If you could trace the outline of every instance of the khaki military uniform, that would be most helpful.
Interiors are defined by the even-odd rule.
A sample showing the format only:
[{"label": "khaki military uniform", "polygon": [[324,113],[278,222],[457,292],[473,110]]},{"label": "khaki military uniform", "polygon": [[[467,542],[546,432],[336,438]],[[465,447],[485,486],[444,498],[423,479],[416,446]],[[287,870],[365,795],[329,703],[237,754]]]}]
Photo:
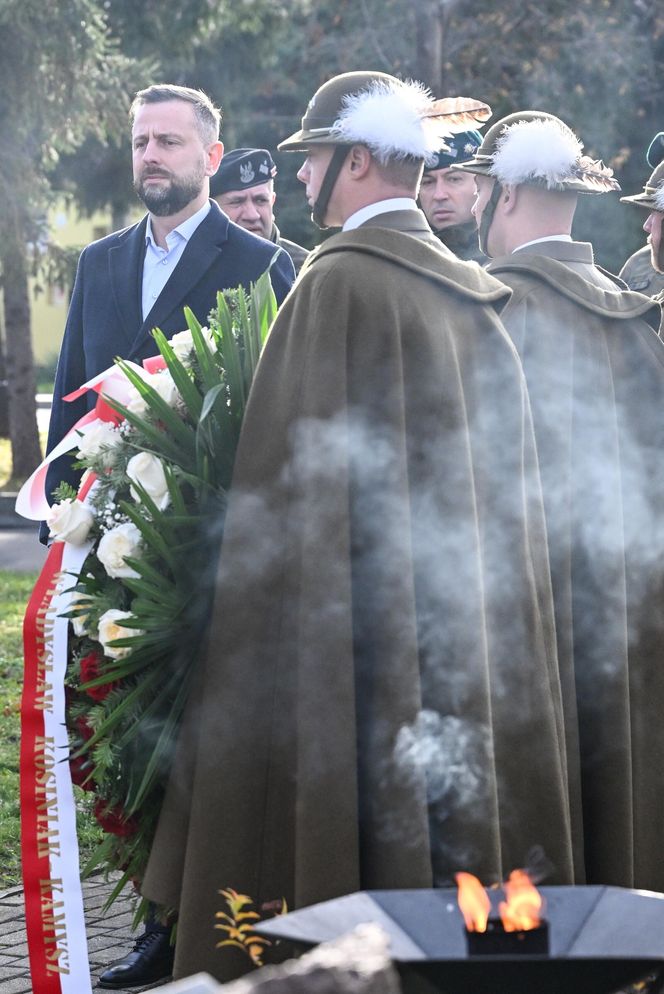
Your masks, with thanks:
[{"label": "khaki military uniform", "polygon": [[630,256],[619,273],[619,277],[626,283],[630,290],[637,291],[653,298],[664,290],[664,273],[659,273],[654,270],[651,263],[651,248],[647,245]]}]

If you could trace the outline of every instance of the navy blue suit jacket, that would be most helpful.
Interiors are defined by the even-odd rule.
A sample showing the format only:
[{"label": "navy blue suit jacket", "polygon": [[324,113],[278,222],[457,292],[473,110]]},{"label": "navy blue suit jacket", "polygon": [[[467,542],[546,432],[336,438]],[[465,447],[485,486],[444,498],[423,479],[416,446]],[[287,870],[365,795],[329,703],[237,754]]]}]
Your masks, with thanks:
[{"label": "navy blue suit jacket", "polygon": [[[276,251],[279,255],[271,269],[271,279],[278,302],[284,299],[295,277],[291,258],[272,243],[249,232],[230,221],[213,200],[210,211],[192,235],[181,258],[146,319],[142,320],[141,299],[147,216],[137,224],[92,243],[81,253],[57,368],[47,447],[49,452],[85,413],[94,406],[96,395],[92,393],[73,402],[65,402],[61,399],[92,377],[112,365],[117,356],[139,363],[158,352],[150,331],[157,326],[169,337],[186,327],[182,309],[188,305],[203,325],[215,304],[218,291],[241,285],[247,289],[267,269]],[[66,480],[76,486],[80,475],[71,468],[72,456],[62,456],[49,467],[46,484],[48,499],[60,481]],[[47,532],[43,526],[39,537],[45,542]]]}]

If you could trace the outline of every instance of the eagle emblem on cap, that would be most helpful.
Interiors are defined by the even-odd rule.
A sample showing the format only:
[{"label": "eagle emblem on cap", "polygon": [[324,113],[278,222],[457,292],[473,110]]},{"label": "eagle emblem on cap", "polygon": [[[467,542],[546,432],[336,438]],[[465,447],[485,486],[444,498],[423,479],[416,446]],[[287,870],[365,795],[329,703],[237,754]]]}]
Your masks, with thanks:
[{"label": "eagle emblem on cap", "polygon": [[252,165],[250,161],[245,164],[240,163],[240,178],[242,183],[245,184],[252,182],[255,177],[255,173]]}]

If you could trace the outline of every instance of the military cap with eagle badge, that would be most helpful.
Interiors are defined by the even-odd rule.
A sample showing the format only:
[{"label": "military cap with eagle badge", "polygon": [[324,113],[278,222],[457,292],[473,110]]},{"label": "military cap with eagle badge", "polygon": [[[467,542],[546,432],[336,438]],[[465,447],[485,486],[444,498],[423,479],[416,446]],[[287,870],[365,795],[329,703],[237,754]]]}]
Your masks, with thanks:
[{"label": "military cap with eagle badge", "polygon": [[478,130],[470,130],[458,133],[448,137],[432,159],[425,162],[425,172],[448,168],[454,164],[469,160],[474,156],[482,142],[482,136]]},{"label": "military cap with eagle badge", "polygon": [[225,154],[217,171],[210,179],[210,196],[215,197],[228,192],[246,189],[269,182],[277,173],[277,168],[269,151],[265,149],[249,148],[237,148]]}]

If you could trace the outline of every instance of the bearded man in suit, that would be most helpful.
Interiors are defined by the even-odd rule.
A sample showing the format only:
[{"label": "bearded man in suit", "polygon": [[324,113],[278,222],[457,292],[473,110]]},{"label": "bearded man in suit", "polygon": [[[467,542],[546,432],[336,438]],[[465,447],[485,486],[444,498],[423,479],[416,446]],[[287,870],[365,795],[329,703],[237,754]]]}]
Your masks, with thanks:
[{"label": "bearded man in suit", "polygon": [[[278,247],[232,223],[209,196],[209,178],[216,172],[224,152],[219,137],[221,114],[203,92],[174,85],[154,85],[138,93],[131,107],[134,187],[149,213],[138,223],[89,245],[80,258],[57,370],[47,450],[51,451],[93,403],[92,392],[70,403],[63,400],[66,395],[109,366],[118,355],[138,363],[158,352],[150,330],[158,326],[169,338],[184,327],[183,307],[188,306],[204,324],[220,290],[241,285],[247,289],[271,266],[272,283],[279,303],[286,296],[295,275],[290,257]],[[110,989],[143,985],[169,976],[172,960],[170,928],[151,918],[129,955],[105,970],[99,984]],[[64,455],[51,464],[45,485],[48,496],[63,479],[76,486],[80,473],[74,469],[70,456]],[[40,537],[45,543],[49,531],[43,523]]]},{"label": "bearded man in suit", "polygon": [[[283,300],[295,276],[290,257],[274,245],[232,223],[209,197],[209,178],[216,172],[224,152],[219,137],[221,115],[204,92],[164,83],[138,92],[131,107],[134,190],[149,211],[140,222],[88,245],[80,257],[57,370],[48,441],[49,452],[93,403],[90,393],[71,403],[62,398],[111,365],[117,355],[137,363],[158,352],[150,331],[158,326],[169,338],[184,327],[183,307],[188,306],[203,324],[215,304],[218,291],[240,285],[248,288],[270,265],[273,285],[279,303]],[[63,480],[76,484],[79,479],[67,455],[53,462],[47,478],[47,495]],[[48,536],[43,526],[42,541]]]}]

